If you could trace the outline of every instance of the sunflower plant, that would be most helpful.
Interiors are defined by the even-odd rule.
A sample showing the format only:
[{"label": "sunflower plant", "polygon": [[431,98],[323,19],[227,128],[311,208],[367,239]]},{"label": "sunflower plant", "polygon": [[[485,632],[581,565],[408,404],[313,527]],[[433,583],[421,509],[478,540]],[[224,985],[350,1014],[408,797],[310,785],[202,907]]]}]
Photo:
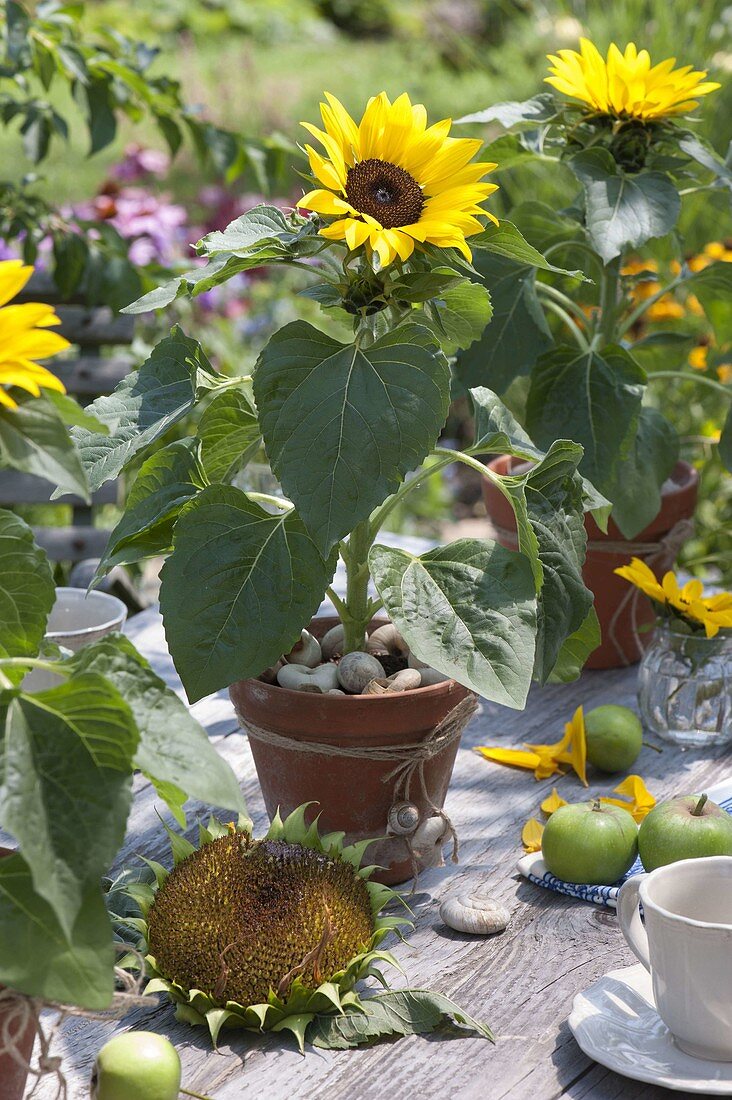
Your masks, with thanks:
[{"label": "sunflower plant", "polygon": [[[490,389],[473,390],[477,436],[464,452],[437,446],[448,411],[454,354],[480,337],[491,316],[491,294],[475,279],[474,250],[561,274],[508,222],[498,225],[484,205],[494,191],[493,162],[479,159],[480,141],[451,136],[449,119],[429,124],[424,107],[401,95],[393,102],[383,93],[371,99],[357,123],[332,95],[321,106],[322,128],[306,124],[311,178],[298,208],[287,212],[262,204],[199,242],[197,266],[128,307],[136,313],[168,305],[181,295],[196,295],[253,266],[288,265],[303,272],[303,293],[324,309],[327,331],[299,319],[272,335],[249,377],[217,376],[197,341],[176,328],[117,390],[89,407],[109,434],[73,428],[78,455],[93,488],[144,460],[99,569],[163,553],[161,605],[170,652],[191,701],[263,670],[294,645],[327,592],[343,621],[346,652],[363,648],[367,624],[383,607],[420,659],[491,699],[522,708],[532,678],[573,677],[598,639],[591,598],[579,575],[584,554],[583,510],[592,508],[602,520],[608,504],[577,472],[583,448],[562,440],[537,448]],[[458,461],[493,480],[515,510],[522,541],[514,553],[489,540],[465,539],[418,557],[378,543],[378,533],[391,510],[422,481]],[[270,496],[242,488],[241,472],[261,442],[284,496]],[[487,470],[481,457],[501,448],[532,458],[533,468],[521,477],[500,477]],[[200,415],[195,435],[151,451],[156,439],[195,408]],[[345,599],[330,588],[339,555],[348,574]]]},{"label": "sunflower plant", "polygon": [[509,215],[535,247],[584,271],[590,282],[569,284],[565,277],[482,251],[475,264],[492,294],[494,322],[487,334],[459,354],[455,377],[463,389],[486,384],[511,404],[538,447],[561,436],[584,445],[579,470],[613,504],[613,519],[627,538],[633,538],[659,513],[661,486],[678,460],[679,438],[673,427],[657,408],[650,390],[658,380],[694,379],[719,395],[724,423],[718,448],[723,463],[732,470],[732,390],[727,373],[706,372],[705,348],[688,359],[693,370],[665,369],[687,351],[696,334],[675,323],[689,314],[704,314],[722,358],[732,339],[729,305],[732,271],[724,246],[717,243],[700,262],[686,252],[677,226],[684,201],[701,192],[723,196],[732,189],[731,167],[689,126],[691,113],[720,86],[703,71],[671,58],[655,62],[632,42],[622,49],[613,43],[603,56],[592,42],[582,39],[578,50],[564,49],[551,56],[546,82],[554,89],[521,103],[502,103],[463,117],[461,123],[496,123],[508,130],[483,152],[506,169],[548,171],[555,190],[563,188],[567,199],[556,208],[520,195]]}]

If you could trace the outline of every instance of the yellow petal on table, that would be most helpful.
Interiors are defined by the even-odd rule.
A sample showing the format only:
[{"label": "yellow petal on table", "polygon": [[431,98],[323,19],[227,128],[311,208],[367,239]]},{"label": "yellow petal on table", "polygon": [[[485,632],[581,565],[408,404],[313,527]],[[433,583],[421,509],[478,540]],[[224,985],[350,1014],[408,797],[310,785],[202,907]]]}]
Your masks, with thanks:
[{"label": "yellow petal on table", "polygon": [[540,805],[541,810],[549,816],[559,808],[568,804],[558,793],[555,786],[550,795],[545,798]]},{"label": "yellow petal on table", "polygon": [[639,775],[630,774],[613,791],[617,794],[625,796],[631,801],[616,798],[602,797],[600,801],[619,806],[631,813],[637,823],[642,821],[656,804],[656,799],[647,788],[644,781]]},{"label": "yellow petal on table", "polygon": [[521,840],[524,848],[527,853],[537,852],[541,850],[541,844],[544,827],[536,818],[530,818],[523,827],[521,835]]},{"label": "yellow petal on table", "polygon": [[541,764],[541,758],[537,753],[514,749],[497,748],[478,746],[475,750],[487,759],[500,764],[525,768],[533,770]]},{"label": "yellow petal on table", "polygon": [[556,755],[558,762],[569,763],[585,787],[588,786],[586,775],[586,738],[583,709],[581,704],[576,710],[570,722],[565,725],[565,736],[567,743],[566,750]]}]

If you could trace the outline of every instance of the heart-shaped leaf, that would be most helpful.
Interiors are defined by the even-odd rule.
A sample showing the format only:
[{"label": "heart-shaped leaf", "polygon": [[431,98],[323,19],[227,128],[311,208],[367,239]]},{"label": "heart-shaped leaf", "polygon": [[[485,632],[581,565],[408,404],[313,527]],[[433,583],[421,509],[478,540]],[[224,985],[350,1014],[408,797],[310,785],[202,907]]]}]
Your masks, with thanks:
[{"label": "heart-shaped leaf", "polygon": [[640,411],[635,433],[627,456],[618,463],[605,490],[613,504],[612,517],[626,538],[632,539],[656,517],[661,506],[661,487],[673,469],[679,457],[679,438],[673,426],[656,410],[650,407],[643,407]]},{"label": "heart-shaped leaf", "polygon": [[629,453],[635,433],[646,374],[621,346],[610,345],[598,351],[559,347],[540,357],[533,372],[527,405],[527,426],[531,436],[541,447],[548,447],[555,439],[572,439],[585,449],[580,471],[603,495],[608,496],[617,466]]},{"label": "heart-shaped leaf", "polygon": [[84,647],[64,664],[76,673],[94,672],[104,676],[121,694],[132,712],[140,737],[134,761],[135,766],[153,780],[159,792],[163,793],[172,811],[180,821],[182,804],[189,798],[242,813],[247,811],[236,775],[210,742],[204,730],[180,699],[154,672],[128,639],[120,635],[105,638]]},{"label": "heart-shaped leaf", "polygon": [[199,344],[177,328],[156,346],[145,363],[121,382],[112,394],[97,398],[88,410],[108,428],[109,434],[103,435],[78,427],[71,430],[93,491],[112,478],[117,476],[130,458],[155,440],[189,412],[200,397],[220,384]]},{"label": "heart-shaped leaf", "polygon": [[164,554],[172,548],[173,530],[178,515],[184,504],[206,486],[207,480],[200,460],[198,441],[189,439],[174,442],[156,452],[143,463],[127,498],[124,514],[111,534],[95,576],[102,577],[114,564],[129,564],[157,554]]},{"label": "heart-shaped leaf", "polygon": [[470,238],[471,247],[483,249],[516,263],[533,267],[585,281],[589,281],[581,270],[570,271],[553,265],[535,248],[526,241],[519,229],[509,221],[502,221],[498,226],[491,224],[480,233]]},{"label": "heart-shaped leaf", "polygon": [[237,390],[228,390],[216,396],[204,411],[198,426],[197,435],[201,442],[201,458],[206,475],[211,482],[221,481],[230,482],[256,453],[260,442],[260,430],[256,413],[243,393]]},{"label": "heart-shaped leaf", "polygon": [[623,172],[606,148],[585,149],[570,159],[568,164],[584,187],[587,229],[593,246],[607,264],[627,247],[638,248],[652,238],[664,236],[674,227],[680,212],[680,200],[678,190],[667,176],[659,172],[644,172],[628,175]]},{"label": "heart-shaped leaf", "polygon": [[52,403],[43,395],[35,397],[15,390],[14,396],[18,403],[16,409],[0,405],[0,465],[36,475],[58,486],[57,495],[72,493],[89,500],[89,485],[82,464],[62,418]]},{"label": "heart-shaped leaf", "polygon": [[601,643],[601,632],[597,614],[593,605],[582,625],[562,644],[557,660],[549,678],[550,683],[567,683],[576,680],[580,675],[587,658]]},{"label": "heart-shaped leaf", "polygon": [[449,370],[428,329],[411,323],[396,329],[365,349],[355,344],[342,344],[301,320],[287,325],[272,337],[261,355],[254,374],[254,392],[268,458],[288,497],[293,501],[319,549],[324,555],[395,490],[408,472],[420,464],[434,445],[447,414],[449,399]]},{"label": "heart-shaped leaf", "polygon": [[525,706],[534,660],[537,619],[534,576],[529,561],[521,554],[507,550],[490,540],[462,539],[418,557],[402,550],[379,545],[373,546],[369,556],[370,571],[389,615],[417,657],[491,700],[519,709]]},{"label": "heart-shaped leaf", "polygon": [[485,252],[478,252],[475,259],[476,265],[491,295],[492,309],[492,320],[482,337],[467,350],[460,352],[454,369],[457,382],[464,389],[485,385],[503,394],[517,377],[529,374],[537,358],[552,345],[552,337],[535,289],[536,269]]},{"label": "heart-shaped leaf", "polygon": [[169,648],[191,702],[243,678],[256,675],[290,649],[317,609],[336,568],[335,554],[324,561],[294,509],[271,515],[233,486],[218,485],[209,487],[183,508],[175,528],[174,551],[162,568],[161,605]]},{"label": "heart-shaped leaf", "polygon": [[100,675],[87,673],[46,691],[16,697],[9,703],[5,727],[2,798],[2,825],[15,836],[32,871],[34,887],[51,905],[67,938],[71,936],[82,905],[85,887],[98,880],[109,866],[123,840],[131,799],[133,760],[139,737],[130,709],[116,689]]},{"label": "heart-shaped leaf", "polygon": [[35,891],[30,869],[18,852],[0,859],[0,925],[3,931],[0,941],[0,983],[27,995],[95,1010],[107,1008],[111,1002],[114,989],[114,951],[112,931],[98,880],[79,886],[80,897],[79,914],[70,934],[65,933],[49,903]]},{"label": "heart-shaped leaf", "polygon": [[[0,625],[0,657],[36,657],[45,632],[48,616],[55,600],[55,588],[52,572],[44,551],[35,545],[32,531],[23,520],[6,510],[0,510]],[[25,670],[6,668],[3,673],[15,681],[22,680]]]}]

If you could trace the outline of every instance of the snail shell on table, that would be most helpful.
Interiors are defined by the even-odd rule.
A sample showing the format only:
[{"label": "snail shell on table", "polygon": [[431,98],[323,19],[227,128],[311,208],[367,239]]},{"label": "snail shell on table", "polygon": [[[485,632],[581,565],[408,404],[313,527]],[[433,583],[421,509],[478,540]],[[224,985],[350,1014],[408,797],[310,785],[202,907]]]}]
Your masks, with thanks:
[{"label": "snail shell on table", "polygon": [[476,886],[466,888],[450,896],[443,901],[439,911],[442,921],[449,927],[455,930],[480,935],[491,935],[503,931],[510,922],[511,913],[505,906],[490,895],[486,886]]},{"label": "snail shell on table", "polygon": [[413,833],[419,823],[420,814],[417,806],[413,803],[405,801],[391,805],[388,815],[388,825],[391,833],[405,836]]}]

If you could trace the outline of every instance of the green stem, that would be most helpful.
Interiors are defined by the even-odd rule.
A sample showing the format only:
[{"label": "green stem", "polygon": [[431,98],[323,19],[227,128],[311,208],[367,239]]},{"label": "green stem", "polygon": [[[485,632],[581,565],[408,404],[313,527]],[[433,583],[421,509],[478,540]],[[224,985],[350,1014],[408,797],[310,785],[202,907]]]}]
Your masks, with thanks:
[{"label": "green stem", "polygon": [[604,344],[613,343],[613,338],[617,339],[618,335],[615,331],[617,315],[619,292],[620,266],[620,257],[618,256],[609,262],[603,269],[600,292],[600,307],[599,334]]},{"label": "green stem", "polygon": [[449,457],[449,459],[423,467],[417,474],[402,483],[398,490],[373,514],[371,522],[371,534],[373,542],[391,511],[400,504],[404,497],[420,486],[430,477],[439,472],[455,460]]},{"label": "green stem", "polygon": [[708,795],[704,792],[700,797],[695,807],[691,811],[691,816],[702,816],[703,809],[708,800]]},{"label": "green stem", "polygon": [[628,316],[619,326],[617,334],[618,338],[622,337],[628,330],[632,328],[649,308],[674,289],[684,281],[683,276],[678,276],[648,298],[642,301]]},{"label": "green stem", "polygon": [[543,304],[560,318],[571,331],[579,347],[583,350],[589,350],[589,344],[584,334],[566,310],[551,298],[546,298]]},{"label": "green stem", "polygon": [[0,670],[0,689],[12,689],[14,686],[13,682]]},{"label": "green stem", "polygon": [[295,506],[288,500],[264,493],[252,491],[247,491],[246,495],[252,500],[270,504],[284,511],[292,509]]},{"label": "green stem", "polygon": [[192,1097],[196,1100],[213,1100],[213,1098],[207,1096],[191,1090],[186,1089],[181,1086],[179,1090],[180,1093],[186,1096]]},{"label": "green stem", "polygon": [[352,530],[346,547],[342,547],[342,555],[346,564],[347,581],[343,623],[344,627],[344,653],[363,649],[366,630],[370,619],[368,585],[369,581],[368,554],[373,541],[370,522],[366,519]]},{"label": "green stem", "polygon": [[535,285],[538,292],[543,293],[552,298],[558,303],[567,311],[574,314],[577,319],[585,325],[588,320],[581,307],[568,296],[557,288],[550,284],[537,280]]},{"label": "green stem", "polygon": [[343,622],[347,612],[346,606],[343,601],[331,586],[329,586],[326,591],[327,596],[333,604],[342,622]]},{"label": "green stem", "polygon": [[[61,667],[59,663],[38,659],[17,657],[19,658],[0,658],[0,669],[7,667],[39,668],[63,676],[71,676],[71,670]],[[12,687],[12,684],[8,681],[7,686]]]},{"label": "green stem", "polygon": [[732,388],[706,376],[701,374],[697,375],[693,375],[687,372],[668,370],[669,371],[662,370],[658,371],[653,371],[648,374],[648,381],[650,382],[658,378],[678,378],[683,380],[705,385],[723,394],[728,400],[732,398]]}]

